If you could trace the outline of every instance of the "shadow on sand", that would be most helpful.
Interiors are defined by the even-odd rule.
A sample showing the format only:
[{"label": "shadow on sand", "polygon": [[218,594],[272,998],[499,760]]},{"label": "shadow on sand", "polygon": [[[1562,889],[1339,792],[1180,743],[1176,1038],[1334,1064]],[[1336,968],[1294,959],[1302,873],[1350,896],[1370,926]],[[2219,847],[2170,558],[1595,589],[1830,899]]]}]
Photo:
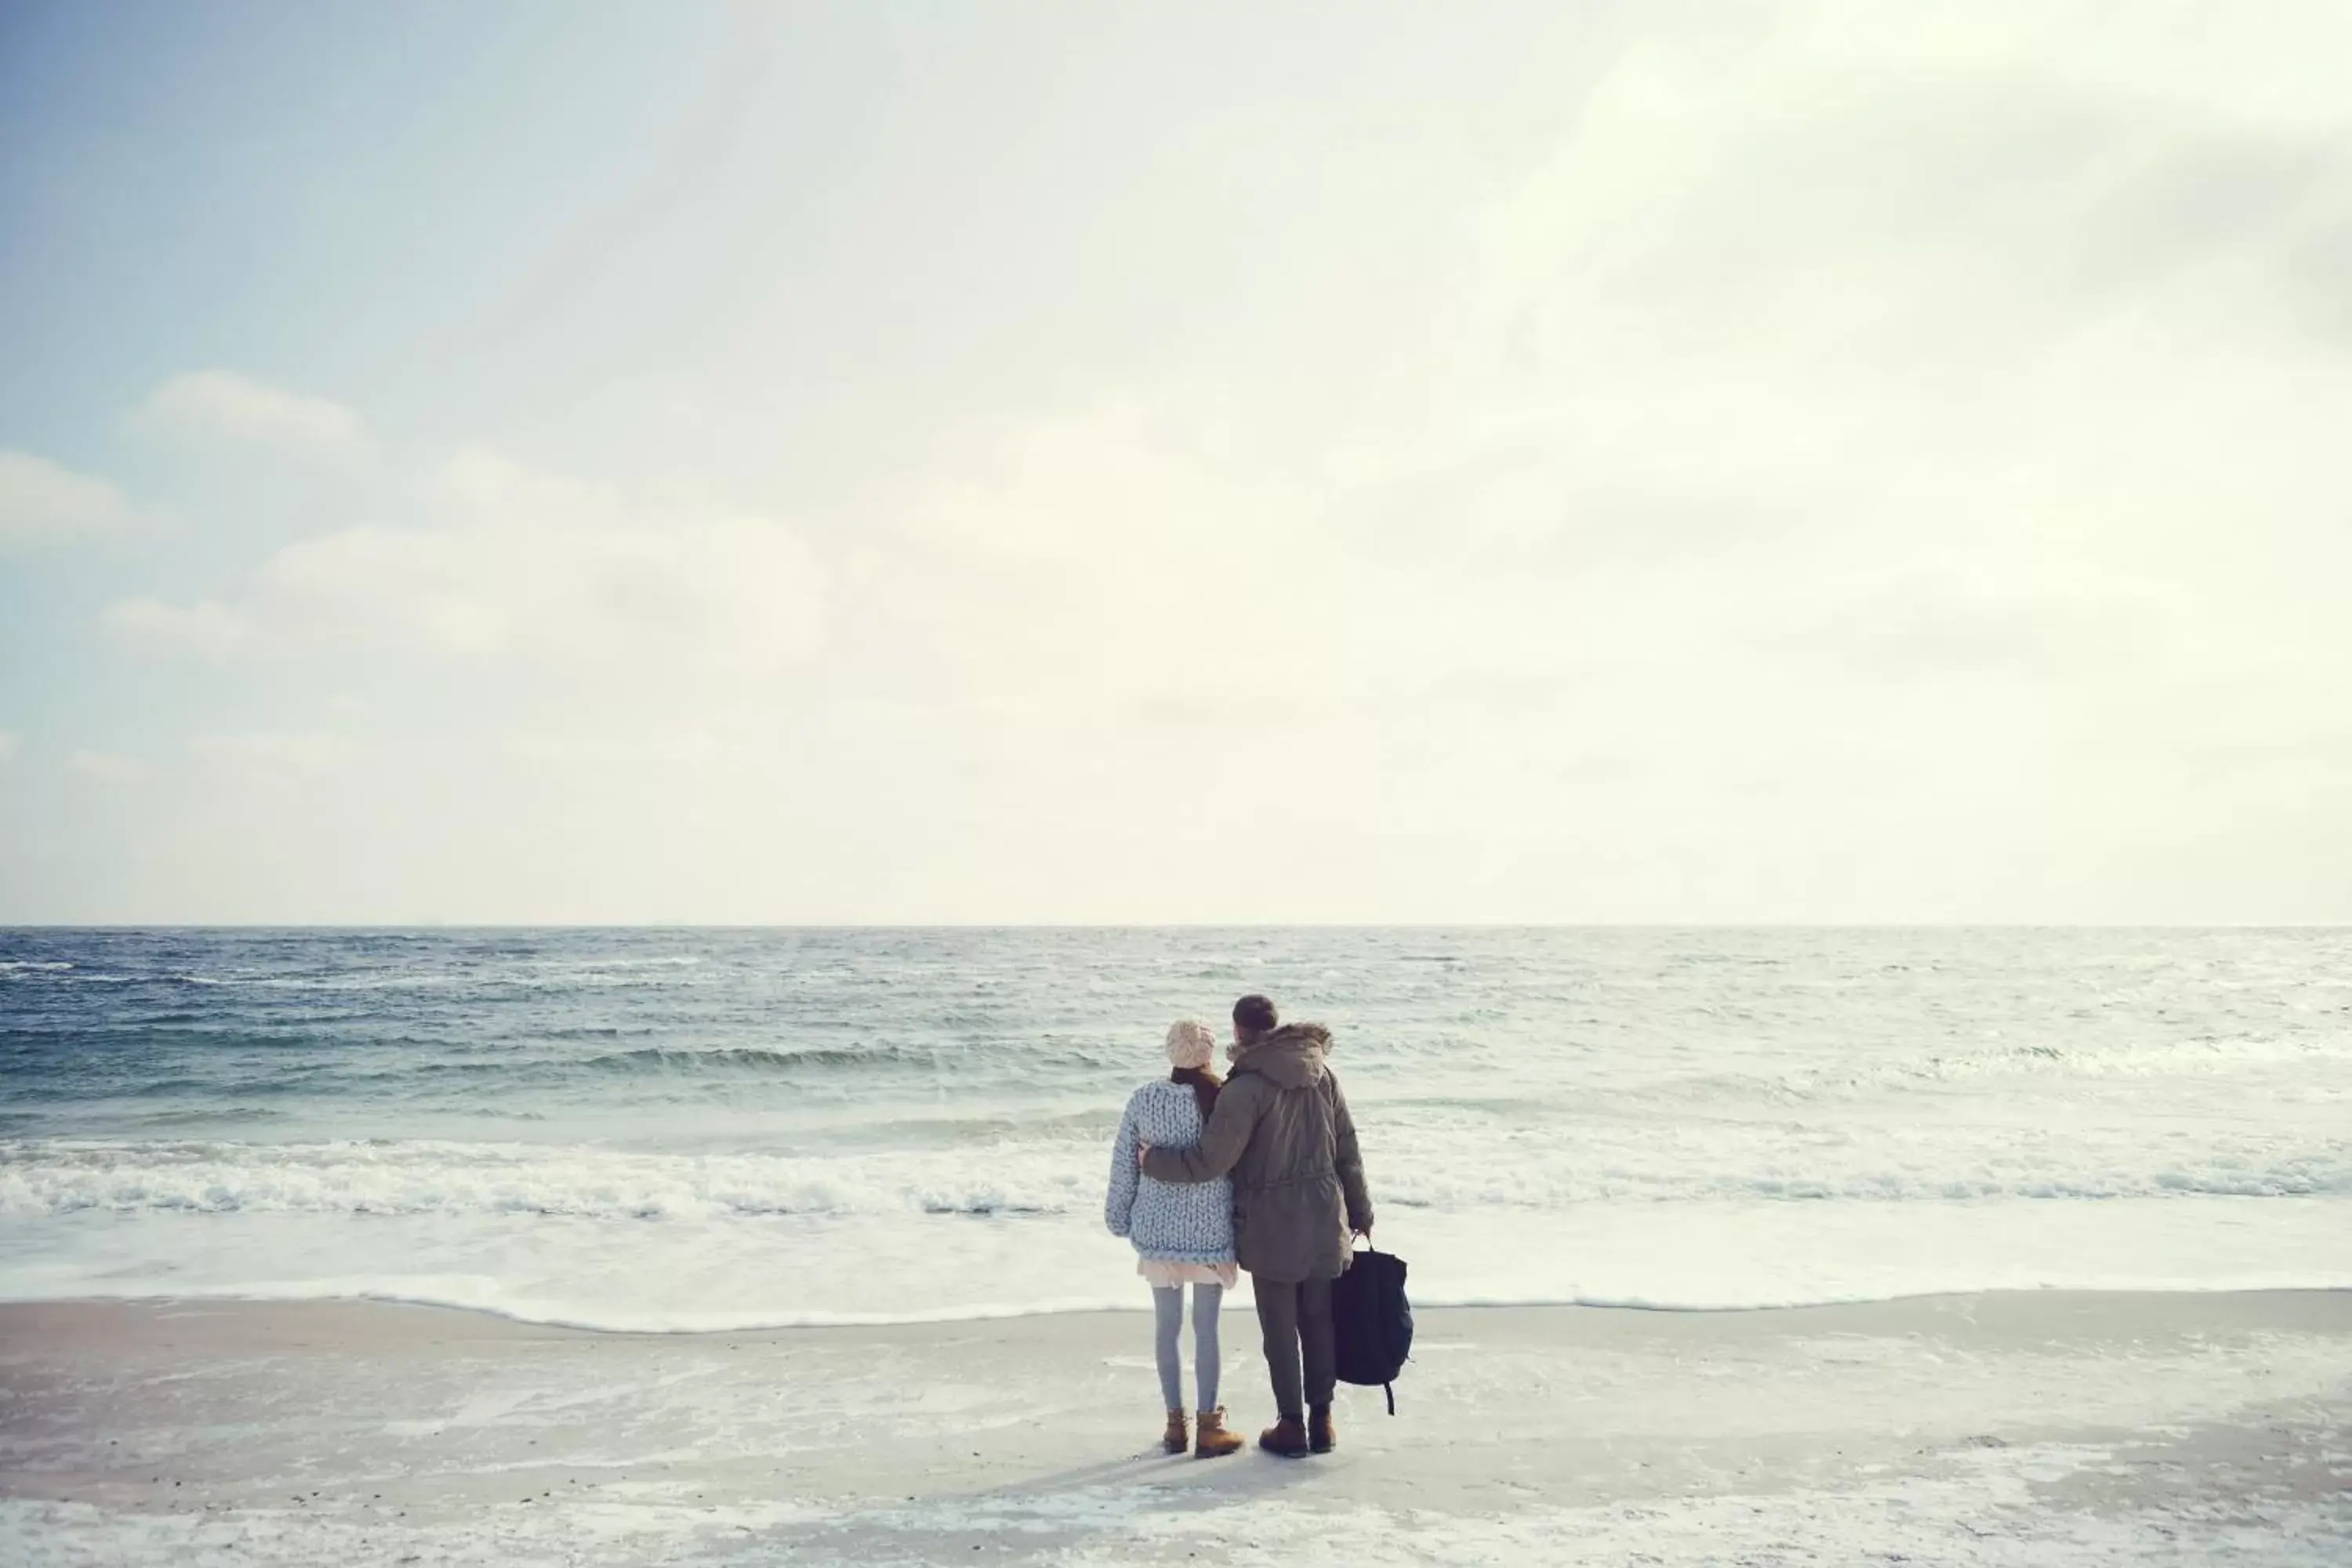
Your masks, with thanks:
[{"label": "shadow on sand", "polygon": [[787,1562],[813,1550],[850,1561],[937,1563],[1062,1562],[1070,1558],[1144,1561],[1152,1558],[1154,1516],[1193,1515],[1312,1488],[1345,1461],[1331,1458],[1291,1461],[1252,1449],[1209,1461],[1153,1451],[1027,1478],[977,1492],[937,1495],[782,1528],[759,1538],[759,1552],[783,1551]]},{"label": "shadow on sand", "polygon": [[1278,1494],[1315,1484],[1318,1475],[1327,1476],[1342,1461],[1336,1456],[1286,1460],[1252,1447],[1214,1460],[1167,1455],[1157,1450],[1029,1479],[975,1494],[974,1498],[993,1500],[1045,1500],[1090,1492],[1146,1490],[1171,1506],[1206,1508]]}]

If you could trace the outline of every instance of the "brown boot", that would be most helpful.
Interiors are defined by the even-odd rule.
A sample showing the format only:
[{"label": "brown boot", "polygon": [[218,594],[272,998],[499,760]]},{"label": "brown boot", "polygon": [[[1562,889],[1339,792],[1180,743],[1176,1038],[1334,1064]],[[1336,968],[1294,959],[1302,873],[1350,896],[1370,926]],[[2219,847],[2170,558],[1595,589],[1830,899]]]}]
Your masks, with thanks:
[{"label": "brown boot", "polygon": [[1300,1421],[1295,1416],[1282,1416],[1276,1425],[1263,1431],[1258,1441],[1261,1448],[1278,1457],[1294,1458],[1306,1456],[1309,1451],[1307,1436]]},{"label": "brown boot", "polygon": [[1197,1441],[1194,1450],[1196,1458],[1204,1458],[1229,1455],[1242,1448],[1244,1441],[1241,1436],[1226,1428],[1223,1423],[1224,1412],[1221,1406],[1215,1409],[1202,1411],[1199,1418]]},{"label": "brown boot", "polygon": [[1310,1452],[1319,1455],[1330,1452],[1335,1446],[1336,1438],[1330,1405],[1310,1406],[1307,1432]]},{"label": "brown boot", "polygon": [[1190,1445],[1188,1436],[1185,1412],[1181,1407],[1170,1409],[1167,1414],[1167,1423],[1162,1440],[1163,1450],[1171,1454],[1183,1454]]}]

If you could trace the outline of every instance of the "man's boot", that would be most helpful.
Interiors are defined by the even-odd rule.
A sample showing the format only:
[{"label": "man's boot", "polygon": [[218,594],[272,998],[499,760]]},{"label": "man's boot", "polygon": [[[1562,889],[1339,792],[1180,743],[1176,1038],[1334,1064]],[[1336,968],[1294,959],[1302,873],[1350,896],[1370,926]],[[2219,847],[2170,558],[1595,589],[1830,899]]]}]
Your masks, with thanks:
[{"label": "man's boot", "polygon": [[1167,1453],[1177,1455],[1184,1453],[1190,1445],[1188,1436],[1185,1412],[1179,1407],[1170,1409],[1167,1414],[1167,1425],[1163,1435],[1162,1447]]},{"label": "man's boot", "polygon": [[1195,1457],[1204,1458],[1229,1455],[1243,1447],[1244,1438],[1224,1426],[1224,1412],[1221,1407],[1200,1412]]},{"label": "man's boot", "polygon": [[1310,1406],[1307,1430],[1310,1452],[1319,1455],[1330,1452],[1335,1446],[1336,1438],[1330,1405]]},{"label": "man's boot", "polygon": [[1294,1458],[1306,1456],[1309,1451],[1308,1442],[1302,1424],[1297,1417],[1286,1415],[1262,1433],[1258,1442],[1261,1448],[1278,1457]]}]

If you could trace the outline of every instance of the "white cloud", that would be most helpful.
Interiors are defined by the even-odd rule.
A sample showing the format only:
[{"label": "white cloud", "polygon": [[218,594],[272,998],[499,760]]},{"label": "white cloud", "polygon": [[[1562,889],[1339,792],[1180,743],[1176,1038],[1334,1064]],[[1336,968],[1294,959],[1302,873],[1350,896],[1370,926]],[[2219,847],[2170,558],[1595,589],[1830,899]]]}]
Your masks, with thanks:
[{"label": "white cloud", "polygon": [[17,450],[0,450],[0,551],[51,541],[118,531],[129,523],[132,511],[120,489],[107,481],[73,471],[36,455]]},{"label": "white cloud", "polygon": [[361,526],[303,540],[278,552],[257,574],[256,612],[289,634],[318,640],[371,640],[460,660],[512,661],[623,675],[677,671],[757,676],[804,661],[822,635],[821,573],[812,553],[789,527],[761,517],[632,506],[617,494],[473,451],[452,459],[432,479],[433,521],[412,527]]},{"label": "white cloud", "polygon": [[1005,421],[972,432],[896,510],[895,558],[872,587],[961,671],[961,697],[997,721],[1029,713],[1048,725],[1076,710],[1098,718],[1155,702],[1232,709],[1245,692],[1265,704],[1318,694],[1328,644],[1302,640],[1244,649],[1231,628],[1259,623],[1329,581],[1301,573],[1321,552],[1302,498],[1281,476],[1245,476],[1187,459],[1181,412],[1121,402]]},{"label": "white cloud", "polygon": [[615,491],[535,470],[478,448],[460,453],[417,479],[425,520],[404,526],[367,524],[299,539],[270,556],[230,598],[177,605],[149,598],[124,599],[107,609],[103,622],[113,635],[155,647],[218,655],[262,647],[370,647],[474,665],[520,664],[643,688],[687,679],[700,691],[764,678],[809,660],[823,640],[823,572],[795,531],[773,520],[703,508],[635,505]]},{"label": "white cloud", "polygon": [[74,750],[65,760],[68,771],[81,777],[106,784],[116,784],[135,783],[144,778],[146,770],[139,761],[121,754],[93,750]]},{"label": "white cloud", "polygon": [[253,731],[199,735],[190,742],[191,750],[201,758],[251,776],[278,778],[330,773],[349,765],[355,752],[349,739],[328,731]]},{"label": "white cloud", "polygon": [[101,624],[110,636],[154,651],[217,657],[240,653],[259,646],[266,641],[265,629],[247,614],[209,599],[176,605],[152,597],[133,597],[114,602],[102,612]]},{"label": "white cloud", "polygon": [[519,732],[506,738],[506,754],[519,762],[565,769],[586,768],[711,767],[725,764],[730,753],[726,740],[706,729],[642,732],[594,731],[585,733]]},{"label": "white cloud", "polygon": [[278,388],[225,370],[211,370],[176,374],[161,384],[131,415],[134,426],[196,440],[270,447],[342,464],[364,463],[373,457],[376,444],[356,412],[327,399]]},{"label": "white cloud", "polygon": [[1660,21],[1577,108],[1572,135],[1447,213],[1463,245],[1382,313],[1280,354],[1318,366],[1318,397],[1220,368],[989,426],[901,498],[900,541],[863,571],[952,671],[1003,874],[1057,888],[1143,887],[1183,865],[1147,841],[1191,839],[1312,883],[1283,913],[1370,918],[1987,917],[2034,907],[2036,876],[2105,889],[2160,834],[2209,835],[2346,776],[2336,740],[2352,635],[2325,586],[2352,574],[2352,473],[2320,459],[2352,395],[2352,337],[2306,330],[2343,291],[2310,258],[2352,217],[2352,108],[2321,89],[2334,56],[2249,60],[2215,21],[2214,53],[2155,47],[2156,33],[2085,49],[2079,18],[1926,24],[1899,7],[1796,8],[1784,26]]}]

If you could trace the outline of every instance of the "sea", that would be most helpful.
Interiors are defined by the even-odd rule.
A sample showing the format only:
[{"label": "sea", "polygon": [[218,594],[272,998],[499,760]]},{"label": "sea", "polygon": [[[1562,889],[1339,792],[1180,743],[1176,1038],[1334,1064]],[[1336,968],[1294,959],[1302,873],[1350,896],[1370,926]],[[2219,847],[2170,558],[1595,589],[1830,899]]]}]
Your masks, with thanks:
[{"label": "sea", "polygon": [[655,1331],[975,1318],[1149,1305],[1129,1249],[1102,1224],[1111,1138],[1128,1095],[1163,1072],[1167,1026],[1198,1016],[1223,1032],[1234,997],[1255,991],[1332,1030],[1378,1212],[1373,1244],[1406,1258],[1419,1304],[1582,1303],[1705,1311],[1987,1289],[2352,1287],[2352,931],[2342,929],[681,929],[0,930],[0,1298],[364,1298],[446,1304],[558,1324]]}]

